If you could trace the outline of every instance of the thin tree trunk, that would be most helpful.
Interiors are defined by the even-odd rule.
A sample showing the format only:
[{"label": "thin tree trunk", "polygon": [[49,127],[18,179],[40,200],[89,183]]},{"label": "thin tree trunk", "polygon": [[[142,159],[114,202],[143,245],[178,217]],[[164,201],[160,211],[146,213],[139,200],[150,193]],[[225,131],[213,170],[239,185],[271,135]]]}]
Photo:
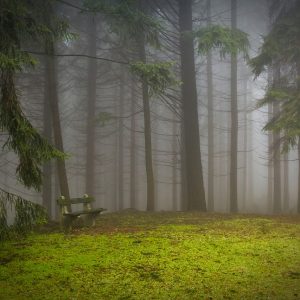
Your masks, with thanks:
[{"label": "thin tree trunk", "polygon": [[[52,190],[52,162],[46,162],[43,167],[43,177],[42,204],[46,209],[50,218],[52,217],[52,203],[53,199]],[[51,79],[49,77],[49,71],[46,66],[45,73],[45,84],[43,114],[43,121],[44,127],[43,134],[46,139],[51,143],[52,137],[52,128],[51,115],[49,115],[50,107],[50,103],[49,101],[51,93],[49,84]]]},{"label": "thin tree trunk", "polygon": [[[274,196],[273,205],[273,212],[276,213],[280,213],[281,211],[281,177],[280,146],[280,133],[273,133],[273,137],[274,159],[274,191],[273,198]],[[279,85],[280,79],[280,67],[276,66],[274,70],[274,82],[275,86]],[[277,116],[280,112],[280,104],[275,102],[273,105],[273,112],[274,116]]]},{"label": "thin tree trunk", "polygon": [[179,0],[179,23],[181,35],[180,40],[181,69],[182,89],[183,120],[184,126],[185,161],[186,167],[187,201],[187,210],[197,210],[206,211],[205,193],[204,188],[202,165],[201,158],[199,129],[198,114],[197,95],[195,69],[194,52],[194,47],[193,40],[190,36],[186,35],[186,32],[191,32],[193,28],[192,23],[192,0]]},{"label": "thin tree trunk", "polygon": [[186,157],[185,150],[184,131],[184,125],[182,121],[181,120],[180,137],[180,180],[181,184],[180,187],[180,195],[181,199],[180,200],[181,202],[179,206],[180,210],[186,211],[188,208],[188,204],[187,199],[188,201],[187,192],[187,180],[186,175],[187,177],[186,166],[186,160],[185,162]]},{"label": "thin tree trunk", "polygon": [[[273,135],[270,131],[268,134],[268,197],[267,195],[268,203],[268,211],[272,211],[273,195],[273,186],[274,182],[273,177],[274,173],[273,168],[273,162],[272,164],[273,158],[272,150],[273,140]],[[268,106],[268,122],[271,121],[273,114],[273,108],[271,103],[269,103]]]},{"label": "thin tree trunk", "polygon": [[[214,113],[213,109],[214,109],[213,86],[212,60],[212,54],[210,50],[207,55],[207,81],[208,103],[208,211],[214,211]],[[211,23],[211,0],[207,0],[207,9],[208,25],[212,24]]]},{"label": "thin tree trunk", "polygon": [[131,84],[131,123],[130,144],[130,207],[135,209],[136,205],[136,119],[135,115],[136,111],[136,95],[134,79],[132,77]]},{"label": "thin tree trunk", "polygon": [[173,153],[172,170],[172,197],[173,211],[177,211],[178,209],[178,197],[177,186],[178,188],[177,181],[177,124],[175,119],[172,125],[172,149]]},{"label": "thin tree trunk", "polygon": [[244,130],[243,151],[243,168],[244,166],[243,173],[243,185],[242,203],[241,208],[244,213],[246,209],[247,197],[247,175],[248,167],[247,163],[248,153],[248,92],[248,78],[246,73],[245,71],[244,76],[245,76],[243,80],[244,85],[243,89],[244,97],[244,123],[245,121]]},{"label": "thin tree trunk", "polygon": [[[238,125],[237,92],[237,55],[232,53],[231,58],[231,134],[230,157],[230,212],[238,212],[237,186],[237,171],[238,137]],[[231,0],[231,26],[233,30],[237,28],[237,0]]]},{"label": "thin tree trunk", "polygon": [[120,75],[121,73],[120,82],[120,90],[119,99],[120,103],[119,108],[118,134],[118,188],[118,192],[119,210],[122,210],[124,207],[124,163],[124,123],[123,118],[124,114],[125,82],[125,71],[123,66],[121,66],[121,68]]},{"label": "thin tree trunk", "polygon": [[290,199],[289,190],[289,155],[286,151],[286,153],[284,153],[283,167],[283,210],[286,214],[289,210],[289,197]]},{"label": "thin tree trunk", "polygon": [[[88,84],[87,123],[87,130],[86,163],[86,194],[95,196],[95,117],[96,95],[97,67],[97,64],[94,60],[90,59],[88,62]],[[88,29],[89,35],[89,55],[95,57],[96,55],[96,39],[97,26],[95,18],[90,17]]]},{"label": "thin tree trunk", "polygon": [[[56,60],[54,54],[54,45],[52,44],[46,50],[49,54],[46,59],[46,66],[48,74],[49,82],[49,89],[50,93],[49,98],[52,116],[52,120],[55,146],[57,149],[63,152],[64,151],[62,135],[60,119],[58,98],[57,85]],[[64,160],[57,160],[57,167],[58,175],[60,190],[61,195],[62,195],[68,199],[70,196],[68,183],[66,169]]]},{"label": "thin tree trunk", "polygon": [[[148,86],[147,82],[144,80],[142,83],[142,96],[143,100],[144,122],[144,127],[145,149],[145,161],[146,165],[147,187],[147,211],[154,211],[155,207],[155,192],[154,194],[155,188],[154,181],[152,151],[151,125],[150,105],[149,100],[150,100]],[[146,57],[144,39],[141,39],[139,46],[139,57],[141,61],[146,62]]]}]

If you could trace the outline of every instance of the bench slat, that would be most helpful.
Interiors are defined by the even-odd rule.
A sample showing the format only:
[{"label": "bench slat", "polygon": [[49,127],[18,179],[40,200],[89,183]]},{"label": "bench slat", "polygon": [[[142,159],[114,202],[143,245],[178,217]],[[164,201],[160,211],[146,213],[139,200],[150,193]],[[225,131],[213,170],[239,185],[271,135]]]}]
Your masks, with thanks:
[{"label": "bench slat", "polygon": [[101,212],[106,210],[107,209],[100,208],[99,209],[95,209],[87,211],[83,211],[71,212],[65,213],[62,215],[67,216],[72,216],[76,217],[83,214],[96,214],[101,213]]},{"label": "bench slat", "polygon": [[81,197],[83,198],[78,198],[64,199],[58,198],[57,201],[58,204],[63,205],[74,204],[89,203],[93,202],[95,199],[92,197]]}]

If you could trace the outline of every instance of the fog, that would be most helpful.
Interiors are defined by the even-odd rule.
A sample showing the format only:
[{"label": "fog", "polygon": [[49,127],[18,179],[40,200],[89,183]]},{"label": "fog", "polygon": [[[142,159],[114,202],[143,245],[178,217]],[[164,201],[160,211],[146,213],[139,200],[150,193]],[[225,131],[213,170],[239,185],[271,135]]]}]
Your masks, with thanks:
[{"label": "fog", "polygon": [[[257,102],[264,96],[268,83],[268,71],[255,78],[243,55],[236,56],[236,83],[232,77],[232,55],[221,56],[217,49],[203,55],[199,55],[194,41],[194,56],[198,114],[188,103],[187,98],[193,97],[190,61],[185,65],[184,60],[188,55],[188,43],[182,42],[181,34],[185,24],[185,7],[180,7],[179,1],[145,1],[145,12],[158,20],[165,27],[159,37],[160,47],[156,48],[129,35],[118,35],[111,24],[107,17],[99,13],[80,12],[80,1],[70,0],[65,3],[57,1],[56,11],[67,18],[70,24],[70,31],[76,35],[72,39],[55,43],[55,56],[48,56],[42,51],[35,51],[34,45],[26,46],[29,51],[40,53],[34,55],[39,62],[35,68],[19,74],[16,79],[22,106],[25,114],[36,128],[54,145],[68,154],[65,163],[52,161],[43,167],[44,184],[41,192],[25,189],[16,179],[17,156],[6,150],[1,153],[1,171],[0,186],[8,191],[45,206],[53,219],[58,217],[56,199],[61,195],[77,197],[87,194],[96,198],[95,206],[114,211],[127,209],[165,211],[204,210],[219,212],[232,212],[270,214],[277,213],[296,213],[298,192],[298,157],[295,150],[275,156],[278,146],[270,140],[271,134],[262,130],[271,114],[267,106],[257,108]],[[268,1],[256,1],[238,0],[236,14],[236,27],[248,34],[250,58],[256,56],[272,24]],[[178,83],[155,95],[138,76],[132,73],[129,64],[138,61],[152,63],[172,60],[172,71]],[[232,9],[230,0],[194,1],[192,8],[193,29],[199,29],[210,23],[232,27]],[[234,86],[237,90],[236,152],[232,153],[232,129]],[[193,146],[197,149],[197,135],[199,139],[201,158],[199,162]],[[237,207],[231,201],[234,197],[234,175],[237,194]],[[198,116],[199,135],[191,123]],[[201,182],[192,183],[203,175],[204,193],[201,189]],[[277,178],[274,185],[274,164],[277,160]],[[280,202],[279,207],[274,204],[274,197]],[[7,136],[2,132],[1,138],[4,142]],[[236,166],[231,165],[236,158]],[[181,20],[180,9],[183,15]]]}]

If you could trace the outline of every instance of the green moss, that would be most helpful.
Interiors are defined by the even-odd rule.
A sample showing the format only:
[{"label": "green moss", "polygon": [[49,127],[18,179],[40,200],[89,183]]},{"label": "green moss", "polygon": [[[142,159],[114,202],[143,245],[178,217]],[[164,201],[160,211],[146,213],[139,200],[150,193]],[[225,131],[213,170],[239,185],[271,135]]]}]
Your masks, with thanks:
[{"label": "green moss", "polygon": [[124,213],[122,214],[108,214],[99,219],[96,227],[74,230],[72,235],[65,236],[61,233],[33,234],[21,241],[11,241],[0,245],[0,299],[300,299],[300,217],[289,218],[270,218],[190,213]]}]

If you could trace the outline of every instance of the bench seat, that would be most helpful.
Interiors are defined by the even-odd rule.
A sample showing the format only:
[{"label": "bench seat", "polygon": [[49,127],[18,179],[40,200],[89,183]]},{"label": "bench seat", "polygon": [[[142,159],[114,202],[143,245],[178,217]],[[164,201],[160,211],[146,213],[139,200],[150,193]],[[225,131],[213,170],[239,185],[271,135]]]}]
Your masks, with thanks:
[{"label": "bench seat", "polygon": [[[57,198],[57,202],[60,207],[61,217],[61,225],[65,231],[69,231],[71,228],[74,221],[79,218],[83,220],[85,226],[94,226],[96,217],[102,212],[107,209],[101,208],[92,209],[92,203],[94,200],[94,198],[89,196],[86,194],[81,198],[73,198],[67,199],[62,195],[58,200]],[[72,212],[72,204],[83,204],[83,210]]]}]

